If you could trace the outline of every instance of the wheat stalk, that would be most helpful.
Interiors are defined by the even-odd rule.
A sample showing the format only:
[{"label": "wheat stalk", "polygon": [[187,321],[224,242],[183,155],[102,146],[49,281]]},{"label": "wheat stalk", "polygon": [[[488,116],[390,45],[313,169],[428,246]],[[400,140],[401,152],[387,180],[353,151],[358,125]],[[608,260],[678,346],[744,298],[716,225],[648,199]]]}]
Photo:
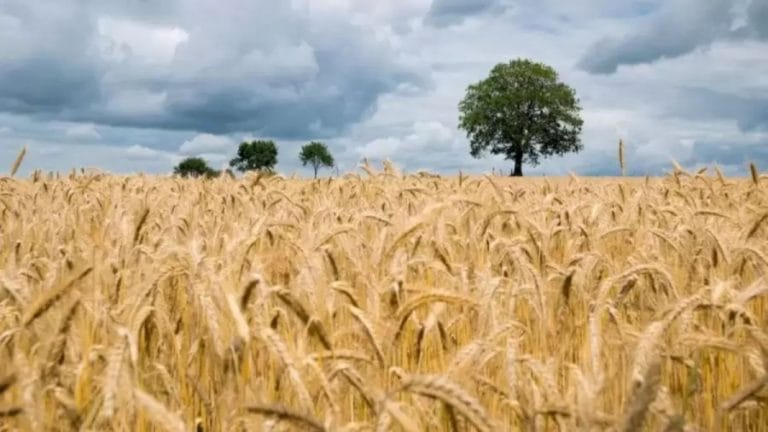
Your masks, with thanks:
[{"label": "wheat stalk", "polygon": [[27,151],[27,147],[25,145],[20,151],[13,163],[11,167],[10,173],[10,177],[14,177],[16,174],[25,156]]},{"label": "wheat stalk", "polygon": [[111,349],[107,357],[107,364],[106,373],[104,377],[103,392],[103,399],[101,411],[102,418],[109,419],[113,418],[115,407],[115,400],[118,389],[118,382],[122,368],[124,354],[126,345],[125,338],[120,338],[115,346]]},{"label": "wheat stalk", "polygon": [[622,176],[626,176],[625,157],[625,148],[624,143],[622,139],[620,139],[618,149],[618,155],[619,163],[622,174]]},{"label": "wheat stalk", "polygon": [[757,167],[754,162],[750,162],[750,165],[749,165],[751,177],[754,185],[757,186],[759,185],[760,176]]},{"label": "wheat stalk", "polygon": [[266,327],[261,329],[261,336],[268,346],[281,361],[286,368],[291,381],[294,385],[300,401],[305,411],[310,411],[313,405],[308,391],[296,367],[295,362],[289,352],[287,347],[280,338],[278,334],[269,328]]}]

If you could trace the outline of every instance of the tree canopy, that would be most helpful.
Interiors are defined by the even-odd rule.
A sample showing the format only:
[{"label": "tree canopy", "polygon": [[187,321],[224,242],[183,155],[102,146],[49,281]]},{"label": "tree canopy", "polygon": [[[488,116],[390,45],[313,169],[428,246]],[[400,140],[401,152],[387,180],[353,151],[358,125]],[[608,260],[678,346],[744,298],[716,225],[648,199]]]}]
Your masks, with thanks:
[{"label": "tree canopy", "polygon": [[487,78],[468,87],[465,97],[459,104],[459,127],[467,132],[470,143],[470,154],[477,159],[487,152],[496,155],[504,155],[506,159],[514,161],[514,169],[510,175],[522,176],[522,163],[537,165],[540,158],[580,151],[583,147],[579,138],[583,122],[580,116],[580,107],[574,89],[559,81],[557,72],[549,66],[523,59],[495,65]]},{"label": "tree canopy", "polygon": [[197,177],[202,176],[211,177],[217,175],[217,171],[209,167],[206,161],[199,157],[188,157],[180,162],[174,169],[174,173],[183,177]]},{"label": "tree canopy", "polygon": [[330,168],[334,166],[334,159],[327,147],[324,143],[316,142],[313,141],[303,146],[299,156],[303,166],[311,165],[314,170],[314,177],[317,178],[318,169],[322,166]]},{"label": "tree canopy", "polygon": [[245,142],[241,143],[238,149],[236,157],[230,161],[230,166],[242,172],[254,170],[259,170],[272,171],[277,162],[277,147],[273,141],[259,140],[249,142]]}]

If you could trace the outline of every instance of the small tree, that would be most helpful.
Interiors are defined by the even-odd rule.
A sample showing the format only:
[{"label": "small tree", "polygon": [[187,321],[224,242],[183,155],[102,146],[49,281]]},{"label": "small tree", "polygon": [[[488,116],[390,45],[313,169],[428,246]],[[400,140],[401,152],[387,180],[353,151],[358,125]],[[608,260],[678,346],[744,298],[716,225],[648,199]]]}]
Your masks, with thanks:
[{"label": "small tree", "polygon": [[493,154],[503,154],[507,160],[514,160],[513,176],[522,176],[522,164],[526,162],[537,166],[539,158],[579,151],[583,148],[579,137],[583,122],[580,117],[580,107],[573,89],[558,81],[558,75],[551,67],[527,60],[518,59],[508,63],[498,64],[492,69],[488,78],[468,87],[466,95],[459,105],[460,114],[459,127],[467,132],[470,142],[472,156],[478,158],[488,150]]},{"label": "small tree", "polygon": [[314,170],[314,177],[317,178],[318,169],[322,166],[330,168],[334,166],[334,158],[330,153],[326,145],[322,143],[313,141],[303,146],[299,157],[304,166],[311,164]]},{"label": "small tree", "polygon": [[238,149],[237,156],[230,161],[230,166],[242,172],[253,170],[261,170],[272,171],[277,162],[277,148],[273,141],[256,140],[258,141],[246,142],[241,143]]},{"label": "small tree", "polygon": [[212,177],[216,176],[217,172],[208,166],[207,162],[203,159],[199,157],[188,157],[180,162],[174,169],[174,174],[184,177],[197,177],[201,176]]}]

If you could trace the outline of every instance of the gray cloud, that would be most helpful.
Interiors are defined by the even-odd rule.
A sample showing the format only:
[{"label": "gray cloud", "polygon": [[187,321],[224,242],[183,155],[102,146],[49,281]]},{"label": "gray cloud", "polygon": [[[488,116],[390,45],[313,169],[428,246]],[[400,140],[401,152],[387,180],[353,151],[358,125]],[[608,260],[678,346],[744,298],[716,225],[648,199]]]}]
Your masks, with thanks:
[{"label": "gray cloud", "polygon": [[[170,122],[170,127],[187,128],[197,125],[207,131],[218,133],[241,130],[251,130],[267,135],[293,139],[314,136],[322,137],[340,133],[346,126],[367,117],[374,108],[378,95],[395,90],[400,83],[407,82],[419,85],[425,84],[415,73],[394,63],[386,49],[370,42],[356,34],[358,30],[345,22],[328,23],[337,29],[338,35],[316,39],[314,47],[293,47],[294,58],[274,59],[267,53],[263,62],[251,65],[241,63],[232,66],[242,68],[243,79],[227,79],[216,74],[198,81],[194,80],[188,85],[171,86],[166,105],[174,115]],[[292,66],[264,73],[263,82],[247,80],[247,75],[263,73],[266,66],[275,62],[284,62]]]},{"label": "gray cloud", "polygon": [[476,15],[493,12],[496,13],[502,12],[509,6],[509,2],[501,0],[433,0],[429,11],[424,20],[429,24],[438,27],[442,27],[459,24],[467,18]]},{"label": "gray cloud", "polygon": [[650,62],[665,57],[674,57],[687,53],[701,45],[710,43],[717,37],[727,33],[731,25],[729,14],[731,4],[730,0],[715,0],[702,2],[694,0],[671,0],[643,27],[623,37],[601,39],[588,49],[579,62],[580,67],[592,73],[602,74],[615,72],[619,65],[630,65]]},{"label": "gray cloud", "polygon": [[724,165],[736,165],[745,168],[750,161],[754,161],[761,167],[765,168],[768,164],[768,147],[760,143],[751,143],[724,141],[718,141],[711,139],[695,142],[692,152],[695,156],[694,162],[704,164],[709,164],[716,163]]},{"label": "gray cloud", "polygon": [[291,8],[288,2],[242,1],[224,7],[210,0],[191,2],[141,2],[130,13],[115,0],[91,8],[74,0],[29,2],[10,0],[0,3],[0,23],[8,24],[0,32],[0,50],[11,53],[0,58],[0,111],[34,115],[43,118],[97,123],[110,126],[191,130],[215,133],[246,131],[287,138],[335,135],[372,113],[379,95],[396,90],[404,82],[420,88],[428,83],[418,68],[401,61],[391,47],[367,34],[366,29],[336,17],[314,18]]},{"label": "gray cloud", "polygon": [[747,28],[750,34],[756,37],[763,39],[768,38],[768,1],[764,0],[751,0],[747,9]]},{"label": "gray cloud", "polygon": [[93,141],[101,139],[101,135],[95,125],[91,124],[78,124],[68,127],[65,131],[65,136],[75,139],[85,141]]},{"label": "gray cloud", "polygon": [[768,0],[714,0],[708,1],[686,0],[670,0],[645,22],[637,28],[623,36],[602,38],[591,46],[583,55],[578,63],[578,67],[595,74],[609,74],[615,72],[620,65],[633,65],[652,62],[664,58],[672,58],[689,53],[697,48],[707,46],[716,40],[725,38],[768,37]]},{"label": "gray cloud", "polygon": [[100,72],[97,64],[92,57],[93,52],[89,37],[94,29],[91,22],[80,19],[83,8],[70,1],[48,2],[43,8],[41,3],[10,0],[0,4],[0,50],[4,53],[0,58],[0,111],[50,114],[65,108],[83,108],[100,97],[98,82]]},{"label": "gray cloud", "polygon": [[57,59],[33,58],[19,64],[3,67],[0,74],[0,110],[17,113],[51,115],[67,111],[86,108],[89,104],[98,100],[100,96],[99,88],[95,84],[98,79],[96,71],[84,65],[71,64]]},{"label": "gray cloud", "polygon": [[768,131],[768,98],[741,96],[720,92],[709,89],[684,87],[675,91],[675,97],[669,98],[661,103],[664,114],[681,118],[701,121],[730,119],[734,120],[740,129],[745,132],[751,132]]}]

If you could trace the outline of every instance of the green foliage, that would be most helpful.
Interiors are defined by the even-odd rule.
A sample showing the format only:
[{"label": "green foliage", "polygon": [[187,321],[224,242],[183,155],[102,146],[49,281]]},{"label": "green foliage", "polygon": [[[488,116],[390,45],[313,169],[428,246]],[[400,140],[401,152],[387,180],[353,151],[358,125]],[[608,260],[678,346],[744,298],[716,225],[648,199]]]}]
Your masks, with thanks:
[{"label": "green foliage", "polygon": [[174,169],[174,174],[184,177],[198,177],[202,176],[209,177],[214,177],[218,175],[217,171],[209,167],[207,163],[204,159],[197,157],[188,157],[179,163]]},{"label": "green foliage", "polygon": [[277,163],[277,148],[273,141],[257,140],[249,143],[245,142],[241,143],[238,149],[237,156],[230,161],[230,166],[242,172],[253,170],[262,170],[271,172]]},{"label": "green foliage", "polygon": [[314,176],[316,179],[318,170],[322,166],[329,167],[329,168],[334,166],[334,159],[327,147],[324,143],[316,142],[313,141],[303,146],[299,157],[304,166],[310,164],[314,169]]},{"label": "green foliage", "polygon": [[560,81],[555,70],[543,64],[521,59],[499,64],[492,69],[488,78],[468,87],[465,97],[459,104],[459,127],[467,132],[470,142],[470,152],[473,157],[479,158],[486,152],[504,155],[507,160],[514,160],[515,166],[512,175],[522,175],[522,166],[524,162],[537,166],[539,158],[579,151],[583,148],[579,137],[583,123],[580,117],[580,106],[574,90]]}]

